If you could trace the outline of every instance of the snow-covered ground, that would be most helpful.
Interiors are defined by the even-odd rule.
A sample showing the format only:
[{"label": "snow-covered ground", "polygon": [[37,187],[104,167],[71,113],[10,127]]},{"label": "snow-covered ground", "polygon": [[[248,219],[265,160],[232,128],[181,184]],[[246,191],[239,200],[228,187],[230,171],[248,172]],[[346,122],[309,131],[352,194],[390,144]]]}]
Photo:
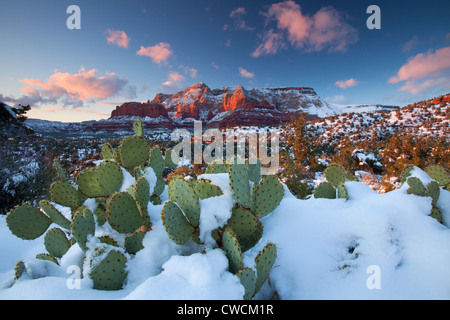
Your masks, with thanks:
[{"label": "snow-covered ground", "polygon": [[[285,188],[285,195],[280,205],[269,215],[263,218],[264,234],[260,242],[244,254],[244,265],[251,267],[255,256],[268,242],[276,243],[278,255],[269,279],[255,299],[270,299],[276,290],[281,299],[450,299],[450,221],[450,192],[442,189],[437,206],[441,209],[445,226],[428,216],[432,208],[431,199],[406,193],[407,185],[386,194],[379,194],[359,182],[346,182],[349,201],[320,199],[298,200]],[[223,251],[210,245],[200,247],[191,242],[179,247],[169,239],[162,225],[160,215],[162,205],[156,206],[149,204],[149,212],[154,229],[146,234],[143,243],[145,247],[127,262],[128,280],[122,291],[101,291],[92,289],[92,282],[88,279],[81,279],[80,286],[76,286],[76,272],[82,252],[78,245],[73,245],[60,262],[61,266],[33,258],[39,253],[45,252],[43,237],[30,241],[24,241],[13,236],[6,225],[4,216],[0,217],[0,299],[242,299],[244,289],[236,276],[228,272],[228,261]],[[203,229],[210,229],[225,222],[231,209],[229,203],[232,198],[227,186],[227,175],[209,175],[213,182],[224,190],[224,195],[201,201]],[[14,283],[14,265],[22,258],[30,272]],[[426,184],[430,179],[417,168],[413,173]],[[167,199],[167,189],[162,197]]]}]

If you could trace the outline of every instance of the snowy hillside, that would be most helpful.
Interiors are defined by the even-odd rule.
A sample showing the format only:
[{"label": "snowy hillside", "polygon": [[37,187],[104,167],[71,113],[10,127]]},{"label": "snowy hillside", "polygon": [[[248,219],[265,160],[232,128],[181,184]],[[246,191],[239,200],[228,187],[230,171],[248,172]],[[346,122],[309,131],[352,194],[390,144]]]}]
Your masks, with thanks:
[{"label": "snowy hillside", "polygon": [[[244,266],[254,267],[254,257],[269,242],[276,244],[278,254],[269,279],[254,299],[270,299],[275,292],[283,299],[450,299],[450,233],[448,228],[450,221],[450,192],[442,189],[437,205],[441,210],[445,226],[428,216],[432,206],[432,198],[407,194],[407,185],[386,194],[379,194],[358,182],[346,182],[349,200],[310,199],[299,200],[292,196],[285,186],[284,198],[276,209],[262,220],[264,231],[262,238],[255,247],[244,253]],[[93,290],[92,280],[85,277],[76,285],[76,271],[81,267],[83,252],[76,243],[61,259],[59,266],[52,262],[35,259],[36,254],[45,252],[44,237],[29,241],[23,241],[12,235],[6,224],[4,217],[0,217],[0,299],[242,299],[245,291],[237,276],[229,272],[228,261],[224,251],[210,244],[200,246],[191,241],[183,245],[176,245],[165,232],[161,219],[162,205],[148,203],[148,212],[154,228],[144,236],[142,249],[127,264],[128,278],[122,290],[114,291]],[[208,231],[227,222],[233,202],[227,174],[211,174],[203,176],[222,189],[223,195],[199,201],[202,211],[201,227]],[[28,271],[18,280],[14,281],[14,265],[22,258]],[[421,178],[425,186],[431,179],[417,167],[410,175]],[[111,232],[110,228],[107,223],[95,232],[97,237]],[[168,200],[167,186],[161,197],[163,203]],[[96,245],[97,238],[92,237],[87,246]],[[134,181],[124,180],[123,189]],[[63,213],[70,216],[68,208]],[[154,175],[149,172],[150,182]]]}]

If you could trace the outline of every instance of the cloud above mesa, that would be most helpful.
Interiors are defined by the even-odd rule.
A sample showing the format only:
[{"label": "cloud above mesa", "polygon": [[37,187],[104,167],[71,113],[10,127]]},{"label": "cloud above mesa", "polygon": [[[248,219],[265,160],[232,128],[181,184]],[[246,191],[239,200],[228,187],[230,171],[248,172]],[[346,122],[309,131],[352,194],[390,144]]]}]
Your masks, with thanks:
[{"label": "cloud above mesa", "polygon": [[274,23],[276,26],[266,30],[260,37],[260,43],[251,56],[256,58],[263,55],[276,54],[281,50],[287,48],[287,43],[297,49],[307,52],[316,52],[327,50],[330,52],[344,52],[352,44],[356,43],[358,39],[358,34],[355,28],[345,21],[345,15],[335,9],[331,6],[324,7],[314,14],[310,15],[303,13],[300,5],[291,0],[272,4],[267,11],[262,13],[266,18],[266,27]]}]

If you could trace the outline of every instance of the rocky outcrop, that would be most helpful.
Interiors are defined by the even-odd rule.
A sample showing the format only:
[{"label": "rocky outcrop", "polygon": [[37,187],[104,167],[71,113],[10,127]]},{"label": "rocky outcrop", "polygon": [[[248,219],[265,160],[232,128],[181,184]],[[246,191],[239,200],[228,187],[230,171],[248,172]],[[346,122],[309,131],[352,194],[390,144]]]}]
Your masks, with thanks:
[{"label": "rocky outcrop", "polygon": [[127,116],[142,117],[147,117],[154,118],[163,117],[169,119],[168,113],[166,109],[162,104],[154,103],[145,103],[131,102],[127,102],[120,106],[117,106],[115,110],[111,114],[111,118]]}]

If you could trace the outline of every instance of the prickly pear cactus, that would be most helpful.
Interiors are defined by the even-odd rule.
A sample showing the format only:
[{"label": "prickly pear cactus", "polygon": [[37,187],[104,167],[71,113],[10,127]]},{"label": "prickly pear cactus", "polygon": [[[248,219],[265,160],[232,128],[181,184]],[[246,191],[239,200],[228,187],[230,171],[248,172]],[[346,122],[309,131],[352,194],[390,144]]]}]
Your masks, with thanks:
[{"label": "prickly pear cactus", "polygon": [[233,196],[240,205],[246,208],[251,208],[252,204],[250,182],[249,184],[248,170],[244,164],[237,164],[233,165],[230,165],[229,172],[229,182],[230,186]]},{"label": "prickly pear cactus", "polygon": [[162,176],[163,173],[166,166],[161,151],[159,147],[155,147],[151,150],[150,155],[148,161],[149,165],[153,170],[157,177],[158,176]]},{"label": "prickly pear cactus", "polygon": [[197,181],[197,182],[194,189],[199,199],[205,199],[218,196],[223,195],[223,193],[221,189],[217,186],[212,184],[210,180],[202,179],[201,179]]},{"label": "prickly pear cactus", "polygon": [[198,227],[199,223],[200,215],[200,206],[199,199],[193,188],[189,184],[189,183],[182,179],[176,179],[171,181],[169,188],[169,196],[171,201],[176,202],[179,207],[181,208],[188,219],[190,224],[195,227]]},{"label": "prickly pear cactus", "polygon": [[38,238],[43,235],[53,221],[41,212],[39,208],[33,206],[28,204],[24,204],[26,205],[19,206],[13,209],[8,215],[6,219],[7,224],[12,233],[16,236],[24,240],[33,240]]},{"label": "prickly pear cactus", "polygon": [[119,191],[123,181],[123,174],[121,169],[119,165],[114,162],[110,161],[106,161],[101,163],[100,163],[96,169],[97,173],[97,177],[100,184],[106,192],[107,195],[113,194],[114,192]]},{"label": "prickly pear cactus", "polygon": [[440,195],[440,189],[439,184],[435,181],[431,181],[428,185],[426,190],[425,195],[432,198],[432,205],[435,206],[436,206],[438,200]]},{"label": "prickly pear cactus", "polygon": [[176,244],[181,245],[187,242],[194,233],[194,227],[189,223],[181,210],[177,204],[169,201],[164,206],[161,213],[161,217],[163,225],[166,231],[169,236]]},{"label": "prickly pear cactus", "polygon": [[335,164],[331,164],[325,171],[325,176],[328,182],[330,183],[336,188],[340,185],[338,184],[345,183],[347,174],[346,170],[339,165]]},{"label": "prickly pear cactus", "polygon": [[255,271],[249,268],[243,268],[236,273],[236,275],[240,280],[241,284],[243,285],[245,289],[244,300],[251,300],[255,292],[255,290],[257,278]]},{"label": "prickly pear cactus", "polygon": [[133,129],[137,137],[144,137],[144,129],[143,124],[140,118],[138,118],[136,122],[133,123]]},{"label": "prickly pear cactus", "polygon": [[65,233],[61,229],[57,228],[53,228],[48,231],[45,236],[44,240],[44,244],[46,248],[50,255],[56,258],[60,258],[70,249],[71,245],[70,241],[67,238]]},{"label": "prickly pear cactus", "polygon": [[[118,290],[122,289],[127,276],[127,273],[125,269],[127,260],[125,256],[120,251],[112,250],[108,252],[104,258],[100,256],[105,255],[103,247],[99,249],[96,249],[90,262],[91,272],[90,270],[89,276],[93,281],[94,285],[94,289],[103,290]],[[102,261],[97,262],[98,258]]]},{"label": "prickly pear cactus", "polygon": [[95,198],[106,197],[110,193],[106,190],[100,182],[98,172],[96,168],[89,168],[79,174],[76,179],[76,183],[78,186],[80,192],[89,198]]},{"label": "prickly pear cactus", "polygon": [[446,169],[443,167],[439,165],[430,165],[425,168],[425,172],[432,178],[438,182],[440,186],[447,186],[450,182],[450,176]]},{"label": "prickly pear cactus", "polygon": [[255,295],[259,291],[268,278],[276,259],[277,255],[277,249],[276,245],[272,243],[268,243],[255,259],[257,274],[258,275],[255,287]]},{"label": "prickly pear cactus", "polygon": [[81,202],[77,191],[69,182],[60,180],[53,183],[50,187],[50,198],[55,202],[61,205],[74,209],[81,205]]},{"label": "prickly pear cactus", "polygon": [[236,206],[232,209],[232,215],[227,224],[229,228],[233,230],[240,245],[242,252],[245,252],[256,245],[262,237],[263,231],[263,225],[251,211],[242,207]]},{"label": "prickly pear cactus", "polygon": [[123,139],[119,147],[119,156],[120,162],[125,168],[132,169],[139,166],[144,164],[147,160],[149,156],[150,147],[143,137],[134,136],[130,136]]},{"label": "prickly pear cactus", "polygon": [[141,227],[145,222],[143,218],[136,202],[130,194],[125,192],[117,192],[108,199],[106,207],[107,219],[109,223],[113,229],[120,233],[131,233],[135,231]]},{"label": "prickly pear cactus", "polygon": [[327,182],[323,182],[317,186],[314,192],[314,197],[317,198],[332,199],[336,199],[336,190],[331,183]]},{"label": "prickly pear cactus", "polygon": [[421,181],[421,180],[416,177],[411,177],[407,179],[407,184],[408,182],[409,187],[407,191],[408,194],[413,194],[419,196],[425,196],[426,189]]},{"label": "prickly pear cactus", "polygon": [[254,183],[259,183],[261,180],[261,163],[259,159],[257,159],[256,163],[252,164],[253,163],[248,163],[248,172],[249,180],[253,182]]},{"label": "prickly pear cactus", "polygon": [[86,206],[82,206],[77,209],[73,215],[71,226],[72,234],[75,239],[82,250],[85,251],[88,249],[86,245],[89,236],[95,234],[95,221],[92,212]]},{"label": "prickly pear cactus", "polygon": [[223,248],[229,261],[229,268],[230,272],[235,273],[244,268],[242,251],[238,240],[236,235],[231,228],[226,228],[223,234],[222,240]]},{"label": "prickly pear cactus", "polygon": [[70,226],[71,222],[62,215],[50,202],[46,200],[42,200],[39,205],[40,207],[51,220],[55,223],[62,227],[62,228],[70,230]]},{"label": "prickly pear cactus", "polygon": [[254,186],[252,196],[253,201],[254,205],[254,210],[257,216],[261,218],[267,215],[273,211],[279,205],[283,198],[284,194],[284,189],[282,185],[279,181],[277,177],[272,175],[273,176],[265,176],[262,180],[258,185]]}]

